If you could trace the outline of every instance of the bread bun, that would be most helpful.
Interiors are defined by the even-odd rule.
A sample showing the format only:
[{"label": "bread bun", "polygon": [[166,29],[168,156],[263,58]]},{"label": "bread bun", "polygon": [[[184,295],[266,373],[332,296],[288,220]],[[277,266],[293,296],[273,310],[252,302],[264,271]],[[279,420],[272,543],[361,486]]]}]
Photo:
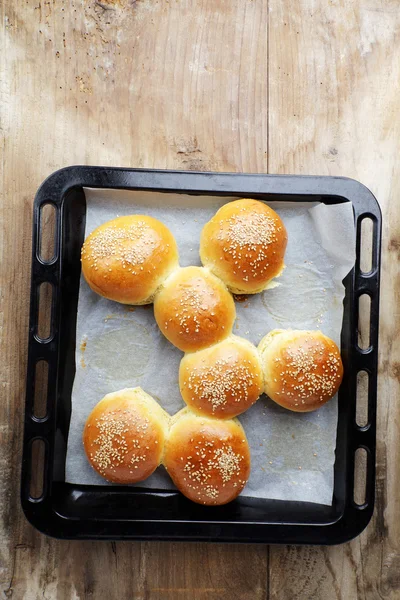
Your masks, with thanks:
[{"label": "bread bun", "polygon": [[221,342],[208,348],[184,356],[180,364],[179,375],[179,383],[182,396],[187,405],[194,411],[200,414],[222,418],[232,418],[247,410],[258,398],[263,391],[263,377],[260,359],[256,348],[248,341],[237,336],[231,336]]},{"label": "bread bun", "polygon": [[284,258],[287,242],[287,233],[282,221],[275,211],[263,202],[252,199],[243,199],[230,202],[219,209],[215,215],[204,227],[201,234],[200,247],[200,254],[203,265],[209,267],[214,274],[224,281],[231,292],[238,294],[254,294],[263,291],[270,283],[272,279],[280,275],[284,268]]},{"label": "bread bun", "polygon": [[170,342],[184,352],[196,351],[218,342],[227,337],[231,332],[236,315],[234,301],[223,282],[205,269],[200,267],[191,266],[176,270],[164,283],[154,299],[154,315],[160,330]]},{"label": "bread bun", "polygon": [[221,420],[199,416],[185,408],[175,415],[172,419],[172,424],[166,442],[163,463],[176,486],[186,497],[197,503],[208,505],[220,505],[228,503],[238,496],[244,487],[250,475],[250,451],[244,430],[237,420]]},{"label": "bread bun", "polygon": [[143,215],[132,215],[117,218],[103,224],[93,231],[84,242],[82,249],[82,273],[92,290],[104,297],[121,303],[139,305],[151,303],[156,291],[164,280],[178,265],[178,252],[176,242],[172,234],[164,224],[154,218]]},{"label": "bread bun", "polygon": [[164,448],[164,442],[169,422],[169,416],[152,397],[145,393],[140,387],[129,389],[125,389],[106,395],[95,407],[87,419],[83,434],[84,449],[91,466],[103,477],[111,482],[126,484],[138,482],[147,478],[159,466]]},{"label": "bread bun", "polygon": [[296,412],[308,412],[317,409],[333,397],[337,392],[343,378],[343,366],[339,350],[336,344],[320,331],[284,330],[273,330],[261,340],[258,348],[260,352],[264,376],[265,392],[271,399],[283,407]]}]

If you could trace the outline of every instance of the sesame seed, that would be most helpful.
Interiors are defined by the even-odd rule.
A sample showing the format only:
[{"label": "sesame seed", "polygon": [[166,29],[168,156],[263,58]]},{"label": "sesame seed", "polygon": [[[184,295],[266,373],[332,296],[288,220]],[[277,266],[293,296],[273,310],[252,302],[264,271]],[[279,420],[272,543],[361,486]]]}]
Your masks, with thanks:
[{"label": "sesame seed", "polygon": [[218,359],[211,365],[195,367],[190,373],[187,379],[187,386],[191,393],[192,398],[198,401],[206,401],[211,407],[213,412],[225,406],[230,402],[246,402],[249,398],[249,390],[254,383],[254,377],[250,369],[247,365],[239,363],[239,359],[233,360],[230,357],[225,359]]},{"label": "sesame seed", "polygon": [[[113,271],[110,265],[110,260],[120,262],[123,268],[142,265],[150,256],[157,246],[157,240],[152,233],[152,228],[144,221],[140,220],[123,229],[115,224],[111,224],[104,228],[96,232],[96,234],[88,237],[84,243],[82,249],[82,258],[87,258],[92,264],[91,266],[97,270],[98,262],[105,262],[109,272]],[[132,273],[132,268],[127,270]],[[143,266],[139,267],[143,271]]]},{"label": "sesame seed", "polygon": [[133,453],[129,463],[133,464],[137,462],[146,460],[146,456],[143,452],[142,446],[138,440],[127,438],[127,434],[131,434],[134,428],[142,435],[148,431],[149,420],[137,416],[133,411],[109,411],[96,420],[95,424],[98,434],[92,443],[94,452],[90,454],[94,465],[102,475],[106,475],[106,472],[124,463],[125,457],[128,453]]},{"label": "sesame seed", "polygon": [[[180,457],[181,461],[184,461],[183,471],[187,476],[188,486],[199,495],[206,493],[210,498],[216,498],[219,493],[218,487],[212,486],[211,479],[215,480],[216,474],[220,479],[223,488],[229,481],[234,488],[239,484],[231,481],[234,477],[239,477],[241,473],[241,464],[243,456],[234,452],[233,448],[227,443],[223,442],[221,447],[215,447],[215,442],[200,440],[197,438],[195,445],[196,452],[194,456]],[[238,481],[242,484],[242,479]]]},{"label": "sesame seed", "polygon": [[281,229],[270,215],[252,210],[242,207],[238,213],[225,220],[227,228],[221,228],[217,239],[223,244],[223,252],[231,257],[239,273],[234,271],[234,274],[238,274],[244,282],[249,280],[249,273],[254,278],[264,274],[269,265],[268,261],[271,250],[267,247],[278,240],[276,233]]},{"label": "sesame seed", "polygon": [[282,365],[283,369],[279,374],[279,381],[282,395],[295,398],[295,406],[312,398],[316,398],[322,401],[327,397],[333,396],[337,387],[337,380],[341,378],[340,371],[341,361],[336,352],[329,352],[325,345],[319,342],[310,346],[310,340],[306,339],[304,344],[300,345],[288,346],[285,350]]}]

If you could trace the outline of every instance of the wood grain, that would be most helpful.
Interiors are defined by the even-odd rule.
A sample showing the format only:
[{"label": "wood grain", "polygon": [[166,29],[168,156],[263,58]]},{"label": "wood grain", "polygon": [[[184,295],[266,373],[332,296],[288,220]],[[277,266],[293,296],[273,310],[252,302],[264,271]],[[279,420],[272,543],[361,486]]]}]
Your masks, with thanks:
[{"label": "wood grain", "polygon": [[294,3],[289,0],[270,0],[269,49],[269,168],[271,172],[346,176],[358,179],[371,189],[380,202],[384,219],[381,306],[376,509],[372,522],[363,534],[353,542],[334,548],[271,548],[270,565],[270,598],[394,600],[400,599],[400,404],[395,400],[399,395],[400,369],[399,295],[400,219],[397,198],[399,192],[400,108],[397,83],[400,76],[399,44],[400,6],[397,1],[382,2],[375,0],[346,2],[342,0],[324,2],[304,0]]},{"label": "wood grain", "polygon": [[2,289],[10,292],[2,296],[3,320],[1,361],[0,444],[0,598],[69,600],[75,598],[194,599],[264,599],[267,573],[267,549],[262,547],[185,544],[96,543],[76,544],[48,539],[35,532],[26,522],[19,506],[19,475],[21,451],[28,314],[32,201],[39,183],[55,169],[70,164],[90,164],[207,170],[266,171],[267,128],[267,78],[255,67],[266,54],[267,9],[262,2],[246,3],[239,1],[164,2],[153,0],[121,1],[38,1],[6,0],[1,5],[1,136],[3,152],[0,162],[2,182],[1,222],[3,235],[1,271]]},{"label": "wood grain", "polygon": [[[129,598],[151,600],[225,598],[251,599],[396,600],[400,598],[400,405],[398,401],[400,377],[400,348],[397,329],[399,300],[400,216],[396,200],[400,190],[399,164],[400,114],[398,97],[400,8],[397,0],[297,0],[45,0],[3,0],[0,4],[0,219],[2,237],[0,247],[1,320],[0,403],[0,598],[46,599]],[[19,506],[19,482],[26,361],[32,205],[34,193],[42,180],[58,167],[76,163],[124,166],[230,171],[337,174],[359,178],[379,197],[385,219],[382,294],[378,437],[377,505],[373,522],[356,541],[337,548],[295,548],[194,544],[62,542],[42,537],[26,523]]]}]

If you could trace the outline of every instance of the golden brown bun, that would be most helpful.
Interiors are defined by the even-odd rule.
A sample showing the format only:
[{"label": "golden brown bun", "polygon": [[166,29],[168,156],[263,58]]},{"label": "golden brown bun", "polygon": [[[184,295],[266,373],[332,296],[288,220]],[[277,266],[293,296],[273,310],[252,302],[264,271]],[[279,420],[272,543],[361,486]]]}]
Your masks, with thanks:
[{"label": "golden brown bun", "polygon": [[263,391],[263,375],[259,356],[255,347],[248,341],[237,336],[232,336],[215,345],[197,352],[185,355],[180,363],[179,378],[180,391],[185,402],[194,411],[200,414],[221,418],[232,418],[247,410],[258,398]]},{"label": "golden brown bun", "polygon": [[91,466],[102,476],[109,481],[117,483],[129,484],[141,481],[147,478],[160,464],[164,448],[164,442],[169,424],[169,416],[152,397],[145,393],[140,387],[129,389],[125,389],[106,395],[95,407],[87,419],[83,434],[83,441],[86,454]]},{"label": "golden brown bun", "polygon": [[343,366],[339,350],[336,344],[320,331],[284,330],[273,330],[261,340],[258,348],[260,353],[264,375],[265,393],[274,401],[287,409],[298,412],[308,412],[317,409],[333,397],[337,392],[343,378]]},{"label": "golden brown bun", "polygon": [[90,288],[103,297],[122,303],[139,305],[151,303],[156,291],[164,280],[178,265],[178,252],[176,242],[172,234],[164,224],[154,218],[143,215],[132,215],[117,218],[103,224],[93,231],[84,242],[82,249],[82,272]]},{"label": "golden brown bun", "polygon": [[219,209],[215,215],[204,227],[201,234],[200,249],[200,254],[203,265],[209,267],[212,272],[225,282],[231,292],[239,294],[254,294],[263,291],[273,279],[281,274],[284,268],[284,258],[287,242],[287,234],[283,222],[274,210],[264,203],[253,199],[242,199],[230,202]]},{"label": "golden brown bun", "polygon": [[154,315],[160,330],[170,342],[184,352],[195,351],[209,346],[227,337],[231,332],[236,315],[234,301],[224,284],[212,274],[202,267],[191,266],[176,270],[164,283],[154,299]]},{"label": "golden brown bun", "polygon": [[222,420],[200,416],[185,408],[175,415],[172,419],[172,424],[166,442],[163,463],[176,486],[186,497],[195,502],[207,505],[220,505],[228,503],[238,496],[244,487],[250,475],[250,451],[244,431],[238,420]]}]

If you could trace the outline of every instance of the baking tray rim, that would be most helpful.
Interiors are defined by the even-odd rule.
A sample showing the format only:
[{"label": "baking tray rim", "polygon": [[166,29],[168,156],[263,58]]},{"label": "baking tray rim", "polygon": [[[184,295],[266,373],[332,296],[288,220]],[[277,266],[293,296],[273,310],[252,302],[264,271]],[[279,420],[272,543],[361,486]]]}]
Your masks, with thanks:
[{"label": "baking tray rim", "polygon": [[[60,169],[48,177],[38,190],[35,201],[32,277],[32,290],[35,276],[34,267],[35,260],[47,269],[57,264],[59,257],[48,263],[44,263],[37,257],[37,223],[38,211],[43,204],[52,203],[59,211],[63,210],[65,199],[75,187],[91,187],[125,189],[145,189],[156,191],[218,195],[283,196],[327,196],[356,204],[362,217],[371,217],[375,224],[375,245],[376,260],[374,268],[368,273],[355,272],[354,285],[358,284],[358,292],[374,294],[374,312],[376,336],[368,351],[358,351],[358,358],[368,357],[369,361],[361,370],[366,370],[374,375],[375,385],[375,414],[376,410],[376,380],[377,334],[379,297],[381,214],[378,203],[368,188],[353,179],[342,177],[229,173],[214,173],[102,167],[74,166]],[[248,522],[207,522],[168,520],[160,519],[152,521],[129,519],[137,526],[137,531],[116,537],[113,533],[102,532],[78,531],[69,534],[64,527],[66,519],[50,505],[47,498],[34,501],[27,494],[27,477],[30,473],[26,450],[35,438],[32,428],[32,419],[28,412],[31,400],[27,381],[24,450],[22,469],[21,501],[26,517],[34,526],[48,535],[69,539],[174,539],[247,542],[330,544],[344,542],[358,535],[367,525],[372,515],[374,503],[375,443],[376,414],[371,415],[368,427],[357,427],[357,446],[366,448],[369,454],[369,468],[367,480],[367,500],[361,507],[350,501],[342,516],[332,523],[306,524],[296,524]],[[156,525],[162,523],[166,529],[163,533],[141,531],[138,523]],[[230,525],[241,528],[242,533],[238,535],[228,531]],[[46,524],[42,523],[43,515],[40,506],[47,511],[48,520]],[[357,526],[345,517],[351,514],[357,516]],[[179,523],[186,527],[181,536],[176,530]],[[167,523],[174,523],[175,532],[168,533]],[[32,343],[32,305],[31,301],[30,352]],[[201,531],[189,532],[194,526],[201,524]],[[355,209],[355,227],[359,226]],[[315,535],[316,531],[325,532],[322,536]],[[178,178],[173,186],[171,178]],[[276,536],[278,530],[281,534],[284,527],[283,535]],[[295,529],[290,535],[288,528]],[[275,190],[282,187],[284,192]],[[36,424],[44,424],[39,419]]]}]

